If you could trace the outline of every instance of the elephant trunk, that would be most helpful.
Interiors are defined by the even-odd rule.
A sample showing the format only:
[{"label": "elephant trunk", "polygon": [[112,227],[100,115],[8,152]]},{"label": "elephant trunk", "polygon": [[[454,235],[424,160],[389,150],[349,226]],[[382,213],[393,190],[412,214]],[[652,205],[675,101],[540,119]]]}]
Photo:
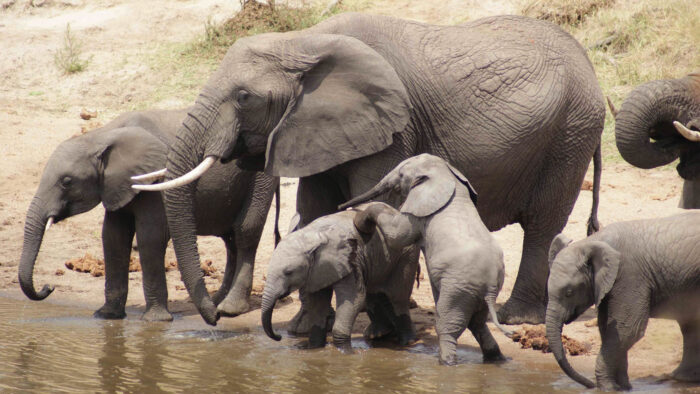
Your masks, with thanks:
[{"label": "elephant trunk", "polygon": [[272,339],[277,341],[281,341],[281,336],[275,333],[272,327],[272,316],[273,310],[277,300],[279,297],[275,294],[270,289],[266,287],[263,295],[261,307],[261,315],[262,325],[266,334]]},{"label": "elephant trunk", "polygon": [[[201,269],[196,237],[196,219],[194,213],[194,203],[197,183],[193,182],[178,188],[166,190],[164,196],[167,219],[182,279],[192,300],[205,321],[211,325],[216,325],[219,315],[213,302],[206,289]],[[234,118],[234,125],[229,138],[220,137],[225,133],[221,110],[222,105],[212,101],[202,94],[196,106],[191,110],[177,134],[177,138],[168,155],[167,169],[168,168],[167,178],[175,179],[189,172],[198,165],[203,156],[223,157],[236,140],[237,124]]]},{"label": "elephant trunk", "polygon": [[54,290],[53,286],[46,285],[37,293],[34,287],[33,280],[33,271],[37,256],[43,239],[45,228],[48,218],[45,217],[43,205],[37,197],[35,197],[29,207],[25,222],[23,246],[19,267],[19,281],[21,289],[28,298],[36,301],[45,299]]},{"label": "elephant trunk", "polygon": [[364,202],[372,199],[380,195],[389,191],[394,186],[390,183],[384,179],[382,181],[366,192],[338,206],[338,210],[344,210],[349,207],[357,205]]},{"label": "elephant trunk", "polygon": [[563,371],[572,379],[588,388],[594,388],[595,386],[592,381],[591,381],[577,372],[569,363],[566,357],[562,342],[561,336],[563,327],[563,320],[560,312],[550,304],[547,309],[546,316],[546,335],[549,342],[549,346],[556,360]]},{"label": "elephant trunk", "polygon": [[615,119],[616,123],[615,132],[617,147],[625,160],[636,167],[647,169],[667,164],[679,157],[681,144],[688,143],[678,134],[673,125],[673,121],[687,122],[687,112],[690,107],[695,105],[692,90],[689,85],[689,80],[685,78],[678,80],[663,80],[653,81],[640,86],[631,93],[623,104]]}]

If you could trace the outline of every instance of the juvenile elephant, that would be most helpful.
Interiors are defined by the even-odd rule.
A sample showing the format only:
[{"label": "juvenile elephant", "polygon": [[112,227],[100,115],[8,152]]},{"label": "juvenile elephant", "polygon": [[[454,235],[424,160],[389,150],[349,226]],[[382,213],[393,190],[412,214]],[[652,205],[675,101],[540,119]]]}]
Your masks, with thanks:
[{"label": "juvenile elephant", "polygon": [[408,159],[402,162],[369,191],[340,206],[341,209],[373,198],[394,189],[400,190],[403,202],[400,212],[389,208],[383,203],[372,204],[359,215],[364,221],[377,224],[384,233],[390,245],[395,248],[415,244],[419,244],[424,255],[436,307],[436,329],[440,346],[440,362],[453,365],[456,361],[456,342],[467,326],[480,344],[485,361],[499,361],[505,359],[485,323],[489,313],[497,327],[510,336],[499,324],[495,309],[495,302],[504,280],[503,252],[480,218],[475,206],[477,195],[467,179],[463,174],[443,160],[433,155],[423,154]]},{"label": "juvenile elephant", "polygon": [[[164,267],[164,256],[169,236],[161,194],[156,192],[139,192],[131,188],[131,176],[161,168],[165,164],[168,147],[174,143],[176,130],[188,110],[161,110],[126,113],[99,129],[64,141],[55,150],[47,163],[26,217],[23,248],[19,268],[19,282],[24,293],[32,300],[43,300],[54,290],[47,284],[37,293],[33,284],[33,269],[45,231],[51,224],[90,210],[102,201],[105,211],[102,233],[105,267],[105,304],[94,313],[95,317],[109,319],[124,319],[128,285],[128,270],[132,241],[136,232],[143,275],[143,286],[146,303],[145,320],[173,320],[167,308],[167,290]],[[241,170],[234,164],[214,166],[210,172],[200,179],[194,214],[197,219],[197,234],[221,236],[227,246],[227,263],[223,283],[214,298],[221,313],[235,315],[248,311],[248,298],[251,288],[255,253],[278,180],[265,174]]]},{"label": "juvenile elephant", "polygon": [[[552,23],[516,16],[495,16],[455,26],[435,26],[383,16],[349,13],[335,16],[311,28],[296,32],[263,34],[237,40],[202,91],[194,109],[184,121],[166,165],[171,183],[154,186],[161,191],[194,179],[214,161],[241,158],[248,165],[276,176],[300,177],[296,201],[300,227],[337,210],[337,205],[368,190],[403,159],[427,152],[444,158],[468,176],[483,198],[477,209],[488,229],[494,231],[515,222],[524,228],[523,252],[518,276],[510,298],[498,314],[502,321],[513,324],[544,321],[548,247],[553,237],[562,230],[577,198],[588,165],[600,141],[605,111],[603,97],[591,63],[577,40]],[[188,290],[202,286],[191,205],[197,189],[192,184],[165,192],[166,211],[178,260],[186,266]],[[204,293],[191,295],[207,323],[215,323],[215,307]],[[597,201],[600,170],[596,167],[593,200]],[[595,203],[588,231],[597,229]]]},{"label": "juvenile elephant", "polygon": [[627,371],[627,351],[643,336],[649,318],[665,318],[678,320],[683,337],[683,354],[681,363],[671,374],[679,380],[700,382],[700,247],[700,212],[691,212],[664,218],[614,223],[586,239],[574,243],[561,233],[553,240],[549,254],[551,267],[548,283],[549,299],[546,316],[547,336],[553,353],[560,366],[568,376],[589,388],[595,387],[592,382],[575,371],[567,361],[561,342],[562,326],[574,320],[595,303],[598,313],[598,325],[602,342],[595,369],[597,386],[604,389],[627,390],[631,388]]},{"label": "juvenile elephant", "polygon": [[[335,291],[337,310],[332,330],[333,341],[336,346],[349,346],[352,327],[358,314],[365,305],[372,322],[365,332],[367,338],[376,338],[395,332],[400,344],[406,345],[416,339],[409,311],[410,296],[418,268],[418,248],[412,245],[395,246],[382,231],[375,231],[371,223],[353,223],[361,213],[359,210],[350,210],[325,216],[286,236],[274,251],[269,263],[262,305],[262,325],[269,338],[280,340],[280,336],[274,333],[271,323],[273,309],[277,300],[298,289],[304,289],[303,310],[307,314],[310,323],[309,342],[312,347],[324,346],[326,342],[326,320],[331,308],[331,297]],[[382,205],[385,210],[394,211],[389,205]]]},{"label": "juvenile elephant", "polygon": [[694,209],[700,208],[700,71],[678,79],[653,81],[641,85],[630,93],[615,116],[615,129],[616,143],[622,157],[631,164],[637,167],[646,169],[662,166],[680,158],[680,162],[677,167],[678,174],[684,179],[683,191],[679,205],[681,208]]}]

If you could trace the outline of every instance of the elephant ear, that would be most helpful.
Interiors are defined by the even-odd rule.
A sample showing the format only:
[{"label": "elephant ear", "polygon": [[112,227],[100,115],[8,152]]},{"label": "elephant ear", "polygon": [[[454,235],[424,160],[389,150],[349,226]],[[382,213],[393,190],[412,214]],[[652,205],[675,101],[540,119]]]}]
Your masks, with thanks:
[{"label": "elephant ear", "polygon": [[97,155],[97,167],[101,178],[100,187],[100,193],[103,204],[106,210],[113,211],[121,208],[130,202],[139,191],[132,188],[131,176],[152,172],[164,167],[167,159],[168,147],[159,139],[141,127],[125,127],[123,128],[103,131],[104,136]]},{"label": "elephant ear", "polygon": [[442,175],[433,171],[420,173],[415,177],[405,201],[400,208],[400,212],[412,215],[418,217],[426,217],[433,214],[445,206],[452,198],[455,193],[456,184],[454,178]]},{"label": "elephant ear", "polygon": [[554,260],[561,250],[568,246],[572,241],[572,239],[562,233],[560,233],[553,239],[550,245],[548,257],[549,266],[551,270]]},{"label": "elephant ear", "polygon": [[470,197],[472,201],[475,206],[477,205],[478,195],[476,191],[465,176],[461,172],[446,161],[444,162],[450,170],[457,179],[468,189]]},{"label": "elephant ear", "polygon": [[599,307],[602,301],[611,289],[617,277],[621,256],[619,252],[606,243],[601,241],[589,241],[590,255],[590,261],[593,267],[594,294],[596,307]]},{"label": "elephant ear", "polygon": [[311,263],[308,280],[306,286],[307,292],[315,292],[325,288],[342,279],[353,271],[352,266],[357,256],[358,242],[352,238],[340,238],[339,242],[331,241],[327,241],[322,248],[315,249],[311,258]]},{"label": "elephant ear", "polygon": [[330,34],[300,35],[286,42],[285,57],[279,60],[288,72],[300,76],[296,96],[292,98],[285,114],[268,139],[265,168],[268,173],[275,176],[304,177],[321,172],[348,161],[376,153],[388,147],[393,141],[392,133],[403,132],[409,121],[410,101],[404,86],[393,67],[377,52],[359,40],[346,36]]}]

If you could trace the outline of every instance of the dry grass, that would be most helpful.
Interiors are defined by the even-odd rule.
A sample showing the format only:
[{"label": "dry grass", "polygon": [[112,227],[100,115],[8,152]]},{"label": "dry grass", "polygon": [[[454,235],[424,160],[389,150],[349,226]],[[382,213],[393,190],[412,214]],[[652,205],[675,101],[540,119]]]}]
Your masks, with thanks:
[{"label": "dry grass", "polygon": [[600,9],[611,6],[615,0],[536,0],[525,3],[521,9],[521,14],[527,16],[539,19],[547,20],[560,25],[566,25],[577,26],[584,22],[589,15],[593,14]]}]

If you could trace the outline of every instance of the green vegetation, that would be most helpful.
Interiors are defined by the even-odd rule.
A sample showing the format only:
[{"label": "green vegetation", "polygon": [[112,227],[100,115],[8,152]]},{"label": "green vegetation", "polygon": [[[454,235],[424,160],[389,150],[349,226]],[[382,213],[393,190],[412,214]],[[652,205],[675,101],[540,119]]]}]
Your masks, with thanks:
[{"label": "green vegetation", "polygon": [[54,62],[57,67],[66,74],[71,74],[83,71],[87,68],[90,60],[82,58],[82,42],[76,38],[70,29],[70,24],[67,23],[63,41],[63,47],[54,52]]}]

